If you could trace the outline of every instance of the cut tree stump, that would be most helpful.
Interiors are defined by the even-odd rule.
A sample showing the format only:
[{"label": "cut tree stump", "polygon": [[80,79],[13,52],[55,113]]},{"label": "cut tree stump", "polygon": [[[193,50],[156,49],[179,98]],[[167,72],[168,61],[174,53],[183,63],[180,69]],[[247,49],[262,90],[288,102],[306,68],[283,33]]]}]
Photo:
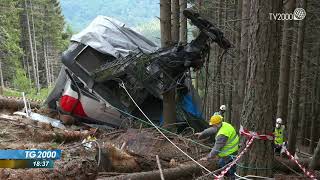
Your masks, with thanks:
[{"label": "cut tree stump", "polygon": [[[109,143],[105,143],[100,147],[101,149],[101,153],[99,170],[101,171],[112,172],[134,172],[141,171],[141,169],[139,165],[136,160],[136,158]],[[99,154],[97,154],[95,159],[98,159]],[[96,152],[99,153],[99,151]]]}]

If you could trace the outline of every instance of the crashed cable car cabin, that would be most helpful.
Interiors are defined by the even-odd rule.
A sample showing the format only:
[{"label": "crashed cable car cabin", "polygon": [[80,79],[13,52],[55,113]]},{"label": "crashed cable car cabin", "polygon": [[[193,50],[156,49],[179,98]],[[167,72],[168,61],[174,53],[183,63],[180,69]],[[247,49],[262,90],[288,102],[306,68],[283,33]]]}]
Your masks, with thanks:
[{"label": "crashed cable car cabin", "polygon": [[214,42],[224,49],[230,48],[231,44],[224,38],[223,33],[212,24],[191,10],[187,9],[183,13],[192,23],[199,28],[199,34],[191,43],[175,45],[169,48],[158,48],[155,44],[118,21],[109,17],[99,16],[85,29],[71,38],[72,43],[62,56],[62,67],[54,89],[48,97],[46,103],[49,108],[56,110],[63,114],[69,114],[81,121],[92,124],[103,124],[113,128],[124,126],[129,118],[136,118],[145,119],[124,89],[125,87],[136,102],[150,119],[160,126],[163,122],[162,111],[162,93],[173,88],[177,88],[177,100],[176,104],[177,120],[181,127],[192,127],[198,131],[207,127],[207,123],[203,118],[201,112],[200,98],[193,88],[191,81],[190,68],[199,69],[203,64],[210,50],[210,43]]}]

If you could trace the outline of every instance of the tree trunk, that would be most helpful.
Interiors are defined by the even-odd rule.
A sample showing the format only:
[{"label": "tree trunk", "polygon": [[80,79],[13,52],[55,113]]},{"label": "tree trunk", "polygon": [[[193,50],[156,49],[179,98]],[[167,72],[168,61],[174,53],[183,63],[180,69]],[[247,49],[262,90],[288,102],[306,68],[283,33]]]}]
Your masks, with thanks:
[{"label": "tree trunk", "polygon": [[0,81],[1,85],[0,90],[0,95],[2,95],[4,90],[3,74],[2,71],[2,62],[0,59]]},{"label": "tree trunk", "polygon": [[[279,58],[280,53],[279,48],[280,44],[278,35],[280,34],[280,21],[270,21],[269,16],[269,12],[281,12],[281,6],[282,2],[277,0],[268,1],[262,0],[258,0],[254,1],[251,1],[250,10],[250,23],[248,40],[249,44],[248,51],[248,58],[247,81],[244,101],[241,116],[241,122],[245,129],[246,129],[263,134],[272,132],[273,126],[273,114],[275,113],[276,105],[271,99],[275,99],[278,90],[276,89],[278,77],[274,76],[274,75],[278,69],[274,67]],[[257,171],[253,169],[239,169],[240,175],[255,174],[257,175],[271,177],[273,174],[272,170],[273,162],[273,152],[272,141],[255,140],[255,141],[249,152],[247,152],[241,160],[244,166],[265,168],[267,169]],[[271,33],[274,36],[270,36]]]},{"label": "tree trunk", "polygon": [[320,158],[320,138],[318,141],[318,144],[314,153],[312,157],[311,161],[309,165],[310,169],[314,170],[315,169],[316,169],[317,160],[318,162]]},{"label": "tree trunk", "polygon": [[169,0],[160,0],[160,22],[161,40],[161,47],[166,47],[170,46],[172,42],[171,31],[171,1]]},{"label": "tree trunk", "polygon": [[27,73],[30,87],[32,86],[31,77],[31,72],[29,63],[28,56],[26,55],[24,56],[26,60]]},{"label": "tree trunk", "polygon": [[38,58],[37,47],[35,28],[33,14],[33,8],[32,1],[30,0],[29,3],[30,1],[30,6],[31,14],[30,12],[32,24],[33,37],[34,47],[35,60],[36,78],[36,88],[38,94],[40,92],[39,73],[39,69],[38,65],[39,67]]},{"label": "tree trunk", "polygon": [[234,93],[233,100],[233,108],[232,119],[237,123],[233,124],[237,127],[241,126],[240,125],[240,115],[242,107],[244,96],[246,81],[247,62],[248,57],[247,52],[248,54],[248,46],[249,20],[247,20],[250,16],[250,0],[242,0],[241,23],[241,39],[240,44],[239,61],[237,65],[236,64],[237,73],[235,73],[234,81],[235,83]]},{"label": "tree trunk", "polygon": [[46,39],[45,43],[45,47],[46,51],[45,49],[47,62],[48,72],[48,79],[50,86],[53,82],[52,83],[51,72],[51,62],[49,58],[49,51],[48,46],[48,42]]},{"label": "tree trunk", "polygon": [[[163,93],[163,114],[164,126],[169,126],[170,124],[170,128],[175,129],[173,125],[176,121],[176,114],[175,93],[175,88],[172,88],[168,90],[166,88],[169,88],[171,82],[169,78],[167,78],[168,80],[164,82],[165,84],[165,93]],[[171,33],[171,1],[169,0],[161,0],[160,3],[160,20],[161,40],[161,45],[162,47],[166,47],[170,46],[172,42],[170,41],[172,40]]]},{"label": "tree trunk", "polygon": [[[281,54],[280,67],[279,88],[278,92],[277,113],[277,117],[283,118],[282,119],[284,124],[286,125],[287,120],[288,106],[288,96],[289,80],[290,64],[291,48],[292,40],[293,32],[292,34],[293,28],[293,21],[289,20],[290,21],[284,21],[283,31],[282,36],[282,41]],[[285,13],[292,13],[294,9],[296,4],[296,0],[288,0],[284,7],[285,11]]]},{"label": "tree trunk", "polygon": [[171,0],[171,24],[172,22],[171,31],[172,43],[176,44],[177,43],[179,42],[179,27],[180,25],[179,20],[180,22],[179,15],[180,13],[179,0]]},{"label": "tree trunk", "polygon": [[304,73],[305,71],[304,80],[304,86],[302,87],[306,88],[303,90],[304,94],[303,93],[304,99],[304,103],[302,115],[301,136],[301,144],[303,145],[307,145],[307,143],[308,143],[306,139],[307,137],[307,131],[311,131],[309,127],[307,125],[310,120],[310,118],[308,118],[309,114],[308,113],[309,109],[308,109],[310,102],[311,104],[310,96],[309,85],[311,84],[309,81],[310,78],[308,77],[310,66],[309,67],[309,62],[305,62],[304,65]]},{"label": "tree trunk", "polygon": [[183,14],[183,10],[187,8],[187,0],[179,0],[180,8],[180,26],[179,41],[183,44],[187,43],[187,20],[185,16]]},{"label": "tree trunk", "polygon": [[[221,52],[222,54],[220,47],[217,52],[218,52],[216,58],[216,72],[214,73],[217,77],[216,78],[214,77],[216,81],[215,92],[216,93],[215,102],[216,103],[215,107],[219,108],[221,104],[221,71],[221,67],[222,59],[220,59]],[[223,0],[219,0],[219,5],[218,22],[219,26],[222,26],[222,22],[223,6],[222,7]]]},{"label": "tree trunk", "polygon": [[[0,109],[3,109],[15,111],[21,110],[25,105],[23,100],[22,99],[5,97],[4,96],[0,96]],[[30,104],[31,108],[40,108],[42,103],[36,102],[31,101]]]},{"label": "tree trunk", "polygon": [[55,82],[54,71],[54,61],[51,61],[50,64],[50,72],[51,80],[50,80],[53,84]]},{"label": "tree trunk", "polygon": [[[229,82],[230,84],[228,102],[228,108],[227,115],[230,120],[230,122],[237,128],[235,129],[239,129],[240,118],[236,119],[233,114],[234,112],[234,97],[235,93],[237,90],[235,86],[236,84],[235,79],[238,75],[238,72],[235,67],[235,63],[233,58],[231,58],[230,76],[230,80]],[[241,21],[234,21],[234,27],[236,32],[233,33],[233,38],[236,43],[236,52],[238,53],[236,57],[238,60],[240,57],[240,51],[241,33],[241,29],[240,24],[241,26]],[[234,20],[241,16],[242,6],[242,0],[236,0],[234,3],[234,13],[233,18]]]},{"label": "tree trunk", "polygon": [[46,75],[46,79],[47,87],[50,87],[49,73],[48,66],[48,62],[46,48],[46,44],[43,40],[43,55],[45,66],[44,64]]},{"label": "tree trunk", "polygon": [[31,32],[30,26],[29,15],[27,7],[27,2],[26,0],[24,1],[26,14],[27,24],[27,29],[28,33],[29,43],[30,50],[32,63],[33,73],[33,77],[35,85],[36,88],[37,86],[37,80],[36,67],[34,55],[33,48],[33,46]]},{"label": "tree trunk", "polygon": [[[290,114],[290,119],[291,119],[289,128],[288,149],[291,154],[295,154],[296,146],[297,134],[299,119],[299,99],[300,95],[301,75],[301,68],[303,60],[303,51],[304,39],[305,23],[305,19],[300,21],[299,20],[299,25],[297,42],[296,59],[295,66],[294,83],[292,101],[292,105]],[[306,0],[302,0],[302,8],[306,9]]]},{"label": "tree trunk", "polygon": [[320,74],[319,71],[316,71],[314,72],[316,77],[314,78],[313,89],[314,87],[313,94],[313,113],[312,113],[313,115],[311,123],[311,132],[309,149],[309,153],[312,154],[316,145],[316,141],[318,138],[318,126],[319,122],[316,121],[319,120],[320,116],[320,92],[319,94],[320,88],[319,78]]}]

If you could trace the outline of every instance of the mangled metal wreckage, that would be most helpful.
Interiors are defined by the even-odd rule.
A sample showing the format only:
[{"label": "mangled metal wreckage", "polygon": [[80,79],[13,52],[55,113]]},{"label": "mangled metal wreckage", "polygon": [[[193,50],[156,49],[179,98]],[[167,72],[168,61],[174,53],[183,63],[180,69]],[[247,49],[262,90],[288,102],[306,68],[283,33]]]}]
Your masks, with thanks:
[{"label": "mangled metal wreckage", "polygon": [[118,21],[104,16],[99,16],[85,29],[71,38],[72,43],[62,56],[63,65],[54,89],[48,97],[46,102],[50,108],[58,110],[62,113],[68,114],[88,123],[106,124],[111,127],[118,127],[122,125],[132,117],[144,118],[134,103],[130,100],[128,95],[119,84],[123,84],[147,116],[159,125],[163,123],[162,112],[162,93],[177,86],[177,121],[184,127],[190,126],[197,130],[204,129],[207,125],[201,114],[200,99],[191,86],[190,68],[199,69],[203,64],[210,50],[210,43],[215,41],[221,48],[228,49],[232,45],[224,38],[223,33],[212,24],[191,10],[187,9],[183,13],[199,30],[199,34],[192,42],[185,44],[179,44],[172,47],[159,49],[155,44]]}]

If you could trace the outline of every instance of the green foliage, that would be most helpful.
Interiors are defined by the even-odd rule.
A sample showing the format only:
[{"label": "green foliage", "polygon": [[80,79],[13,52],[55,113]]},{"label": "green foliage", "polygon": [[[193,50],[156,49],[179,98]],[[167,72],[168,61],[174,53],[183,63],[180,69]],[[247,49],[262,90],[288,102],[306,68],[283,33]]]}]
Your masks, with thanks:
[{"label": "green foliage", "polygon": [[70,24],[75,31],[78,32],[85,28],[96,16],[101,15],[112,17],[125,23],[127,26],[132,27],[152,41],[159,45],[160,45],[160,21],[155,17],[159,16],[159,0],[119,0],[115,1],[105,0],[80,0],[76,1],[72,0],[61,0],[60,3],[61,3],[62,11],[65,17],[68,24]]},{"label": "green foliage", "polygon": [[[3,64],[3,73],[4,79],[12,79],[12,76],[15,72],[15,67],[18,67],[20,64],[20,59],[22,55],[22,50],[20,46],[20,42],[21,32],[19,28],[20,26],[20,18],[19,20],[20,11],[16,7],[20,0],[2,0],[0,4],[1,9],[0,16],[0,59]],[[4,4],[7,8],[2,8]]]},{"label": "green foliage", "polygon": [[15,88],[20,91],[23,92],[23,91],[28,92],[31,90],[30,81],[26,76],[26,74],[24,70],[20,68],[18,68],[17,67],[16,72],[13,82]]},{"label": "green foliage", "polygon": [[[39,100],[45,100],[49,94],[52,88],[45,88],[41,89],[39,93],[38,94],[34,88],[29,91],[31,92],[26,92],[26,97],[30,99]],[[4,89],[4,96],[18,97],[22,97],[22,93],[20,91],[9,89]]]}]

